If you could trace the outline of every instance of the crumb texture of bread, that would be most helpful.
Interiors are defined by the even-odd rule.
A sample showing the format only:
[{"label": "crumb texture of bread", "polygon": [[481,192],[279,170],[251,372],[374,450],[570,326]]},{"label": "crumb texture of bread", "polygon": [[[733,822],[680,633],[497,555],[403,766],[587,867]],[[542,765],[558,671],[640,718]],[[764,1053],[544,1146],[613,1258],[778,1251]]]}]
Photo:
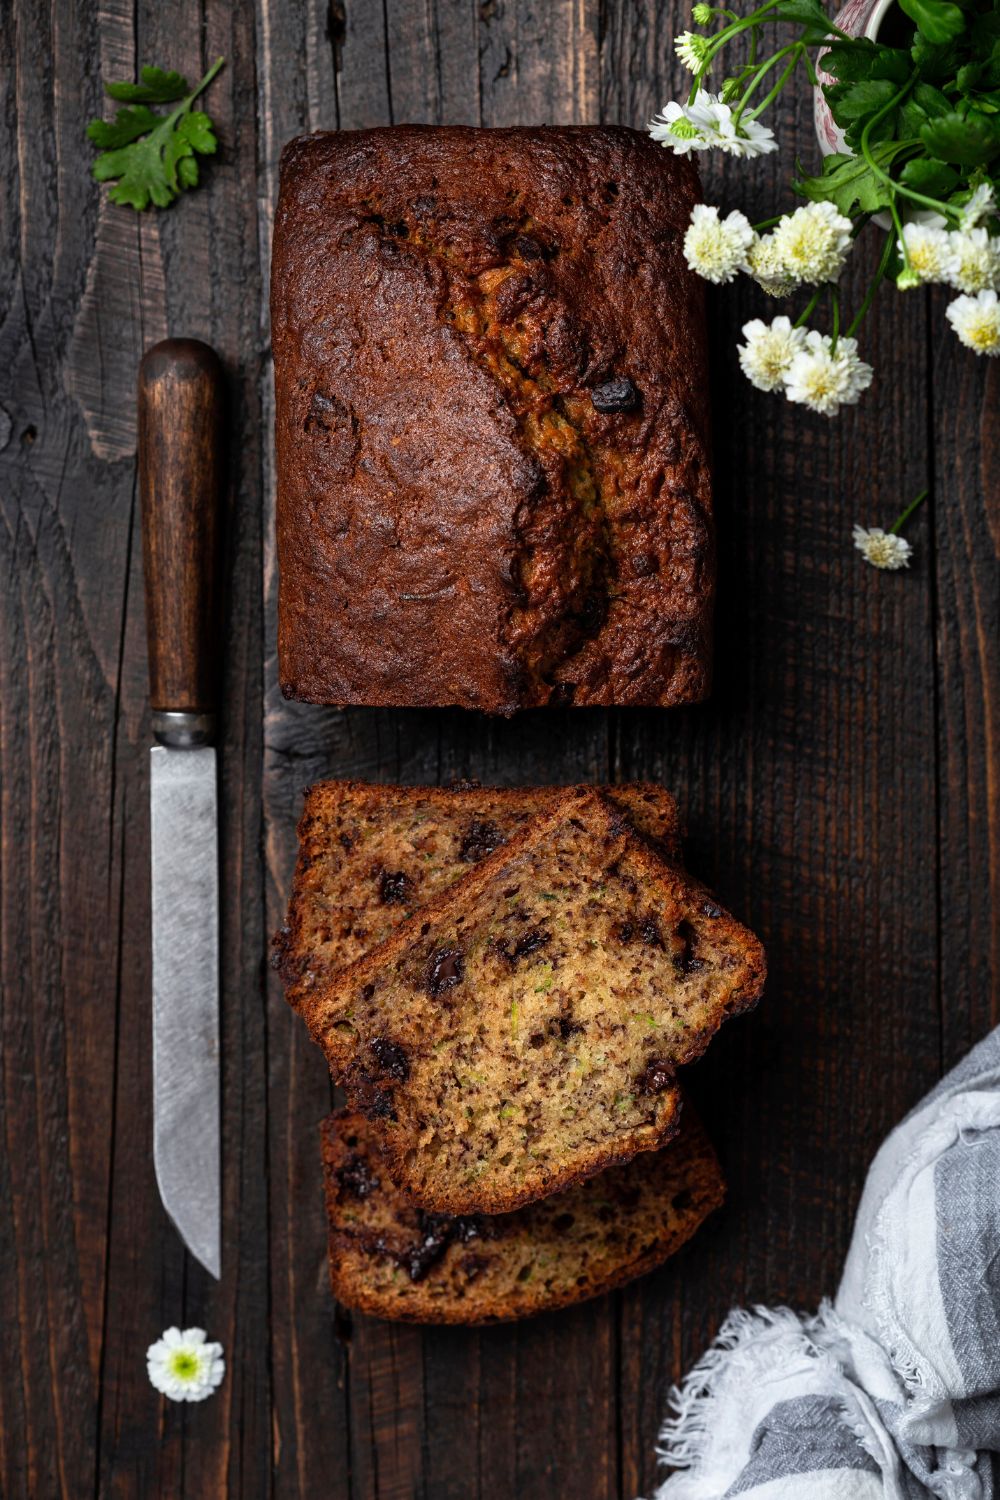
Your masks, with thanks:
[{"label": "crumb texture of bread", "polygon": [[704,698],[709,686],[714,543],[708,452],[708,395],[702,287],[683,262],[682,236],[700,191],[694,165],[664,152],[641,133],[618,127],[475,128],[406,126],[298,137],[284,150],[273,246],[271,310],[275,376],[280,679],[287,697],[345,705],[456,705],[504,714],[547,703],[672,705]]},{"label": "crumb texture of bread", "polygon": [[452,1216],[429,1213],[411,1202],[387,1176],[365,1117],[342,1110],[323,1121],[322,1142],[332,1290],[341,1303],[378,1317],[412,1322],[482,1324],[526,1317],[594,1297],[656,1267],[681,1247],[724,1198],[724,1184],[717,1158],[697,1119],[688,1110],[680,1136],[659,1152],[646,1153],[548,1199],[509,1214]]},{"label": "crumb texture of bread", "polygon": [[351,1107],[367,1117],[390,1176],[424,1208],[455,1213],[509,1211],[664,1142],[676,1131],[679,1109],[676,1068],[701,1053],[724,1018],[756,1002],[764,980],[762,946],[700,887],[638,838],[621,812],[596,792],[576,788],[555,799],[550,809],[395,930],[385,943],[308,999],[302,1013],[346,1090]]},{"label": "crumb texture of bread", "polygon": [[[289,1003],[298,1010],[312,992],[340,970],[385,940],[394,928],[498,848],[545,809],[563,789],[546,787],[505,789],[465,785],[454,788],[383,786],[354,781],[325,781],[308,788],[299,828],[299,852],[286,921],[274,939],[272,962],[281,975]],[[680,829],[675,801],[663,788],[650,784],[630,784],[603,790],[627,814],[637,829],[671,862],[680,863]]]}]

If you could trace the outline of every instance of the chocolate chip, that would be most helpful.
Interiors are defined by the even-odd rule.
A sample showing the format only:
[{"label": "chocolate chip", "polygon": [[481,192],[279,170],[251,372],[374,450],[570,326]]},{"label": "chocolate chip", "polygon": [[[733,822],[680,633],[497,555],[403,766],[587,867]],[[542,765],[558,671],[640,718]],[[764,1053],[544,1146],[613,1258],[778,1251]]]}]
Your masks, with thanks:
[{"label": "chocolate chip", "polygon": [[383,904],[407,904],[411,899],[413,888],[413,881],[402,871],[391,872],[383,868],[379,873],[379,889],[380,899]]},{"label": "chocolate chip", "polygon": [[583,1023],[577,1022],[566,1016],[560,1016],[556,1018],[552,1018],[548,1024],[548,1029],[553,1036],[558,1036],[560,1040],[565,1041],[572,1035],[585,1032],[585,1027]]},{"label": "chocolate chip", "polygon": [[463,836],[460,847],[460,859],[465,862],[477,862],[493,852],[505,842],[504,836],[495,823],[485,820],[474,819]]},{"label": "chocolate chip", "polygon": [[350,835],[343,831],[339,836],[339,841],[341,845],[346,852],[350,852],[353,847],[353,841]]},{"label": "chocolate chip", "polygon": [[512,241],[513,249],[520,258],[529,261],[546,259],[546,249],[538,240],[527,234],[516,234]]},{"label": "chocolate chip", "polygon": [[636,1079],[636,1087],[641,1094],[656,1094],[661,1093],[673,1083],[673,1072],[668,1062],[658,1059],[653,1059]]},{"label": "chocolate chip", "polygon": [[639,399],[639,391],[629,377],[614,377],[591,390],[591,400],[595,410],[604,413],[626,412],[635,409]]},{"label": "chocolate chip", "polygon": [[631,942],[634,936],[635,929],[632,923],[628,922],[621,922],[613,925],[612,930],[612,936],[621,942],[627,944]]},{"label": "chocolate chip", "polygon": [[512,945],[508,942],[496,942],[496,951],[512,967],[522,958],[540,949],[551,941],[551,933],[544,929],[533,928],[519,936]]},{"label": "chocolate chip", "polygon": [[720,918],[723,915],[721,907],[710,901],[706,901],[702,905],[701,909],[704,915],[714,919]]},{"label": "chocolate chip", "polygon": [[575,1219],[572,1213],[565,1212],[558,1215],[553,1221],[552,1228],[558,1233],[564,1233],[573,1226]]},{"label": "chocolate chip", "polygon": [[360,1101],[362,1110],[366,1118],[396,1120],[397,1117],[391,1090],[372,1090]]},{"label": "chocolate chip", "polygon": [[688,921],[682,920],[678,925],[673,935],[673,966],[680,972],[686,974],[697,972],[705,967],[705,961],[694,955],[693,949],[696,941],[696,934]]},{"label": "chocolate chip", "polygon": [[683,1189],[672,1197],[671,1204],[673,1209],[678,1212],[685,1212],[691,1205],[693,1196],[690,1189]]},{"label": "chocolate chip", "polygon": [[380,1186],[380,1180],[371,1170],[365,1161],[360,1156],[352,1156],[336,1171],[335,1175],[345,1193],[359,1199],[365,1199]]},{"label": "chocolate chip", "polygon": [[382,1074],[404,1081],[409,1078],[410,1070],[409,1060],[405,1049],[399,1044],[386,1037],[376,1035],[369,1044],[369,1049],[375,1058]]},{"label": "chocolate chip", "polygon": [[659,564],[655,554],[647,552],[639,552],[632,557],[632,570],[635,576],[640,577],[650,576],[658,572]]},{"label": "chocolate chip", "polygon": [[425,986],[431,996],[437,996],[445,990],[457,986],[464,978],[464,955],[460,950],[451,948],[437,950],[431,957],[428,964]]},{"label": "chocolate chip", "polygon": [[640,936],[646,945],[663,949],[664,943],[661,931],[655,920],[647,917],[640,925]]}]

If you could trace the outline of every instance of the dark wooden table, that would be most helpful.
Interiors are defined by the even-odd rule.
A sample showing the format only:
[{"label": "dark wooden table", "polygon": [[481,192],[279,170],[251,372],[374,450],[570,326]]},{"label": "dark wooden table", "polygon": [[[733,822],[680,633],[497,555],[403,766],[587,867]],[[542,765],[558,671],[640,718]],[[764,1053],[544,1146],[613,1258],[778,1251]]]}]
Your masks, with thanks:
[{"label": "dark wooden table", "polygon": [[[709,705],[676,713],[551,711],[500,723],[455,712],[335,712],[283,705],[276,687],[266,272],[279,148],[301,129],[391,122],[642,122],[681,86],[668,46],[688,7],[637,0],[286,0],[8,0],[0,10],[0,776],[2,780],[2,1157],[0,1161],[0,1488],[5,1496],[231,1496],[629,1499],[654,1484],[654,1441],[669,1384],[698,1355],[732,1302],[778,1299],[809,1307],[835,1286],[866,1164],[885,1129],[995,1020],[998,934],[990,897],[1000,883],[1000,513],[997,364],[962,352],[944,322],[941,296],[885,292],[863,338],[877,381],[860,406],[832,422],[753,391],[736,368],[735,334],[765,299],[745,281],[711,303],[721,563],[717,687]],[[301,786],[321,774],[421,782],[465,776],[508,783],[653,777],[677,793],[690,829],[690,863],[766,938],[772,978],[758,1013],[729,1027],[697,1072],[697,1089],[732,1183],[728,1207],[672,1265],[609,1299],[509,1329],[421,1332],[338,1313],[328,1295],[316,1126],[331,1099],[323,1061],[285,1006],[267,968],[267,940],[283,912]],[[134,451],[134,377],[142,348],[167,333],[208,338],[224,355],[234,395],[224,734],[222,750],[225,1276],[218,1286],[186,1257],[159,1204],[151,1157],[146,668]],[[151,60],[197,76],[220,53],[229,59],[208,100],[225,145],[203,188],[162,215],[113,208],[89,178],[85,122],[102,109],[101,84]],[[145,1378],[144,1347],[170,1323],[201,1324],[225,1344],[229,1375],[215,1399],[190,1409],[162,1401]],[[811,152],[810,101],[800,94],[781,113],[781,163],[710,165],[707,196],[772,214],[793,147]],[[934,493],[909,530],[916,553],[910,573],[878,575],[851,550],[851,523],[886,524],[924,483]]]}]

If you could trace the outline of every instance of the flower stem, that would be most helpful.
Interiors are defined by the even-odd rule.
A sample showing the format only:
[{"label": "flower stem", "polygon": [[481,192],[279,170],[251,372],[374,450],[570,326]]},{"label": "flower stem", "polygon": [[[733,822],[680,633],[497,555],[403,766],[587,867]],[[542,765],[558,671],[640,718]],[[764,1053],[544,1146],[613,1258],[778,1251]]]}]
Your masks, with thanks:
[{"label": "flower stem", "polygon": [[848,329],[847,336],[853,337],[869,312],[879,285],[886,275],[891,257],[893,245],[893,239],[891,235],[886,235],[884,247],[876,273],[870,284],[860,307]]},{"label": "flower stem", "polygon": [[767,105],[772,102],[787,80],[797,61],[802,45],[798,43],[792,43],[780,49],[756,68],[734,113],[734,124],[738,123],[749,100],[761,81],[771,69],[790,53],[795,54],[776,87],[758,108],[751,113],[750,118],[756,118]]},{"label": "flower stem", "polygon": [[831,283],[830,287],[832,320],[832,330],[830,351],[831,355],[836,353],[837,345],[840,332],[840,304],[839,291],[836,285]]},{"label": "flower stem", "polygon": [[825,288],[821,286],[814,291],[809,301],[803,311],[796,320],[793,326],[796,328],[803,326],[811,315],[818,303]]},{"label": "flower stem", "polygon": [[889,534],[898,534],[905,523],[915,511],[929,495],[929,489],[924,488],[889,528]]}]

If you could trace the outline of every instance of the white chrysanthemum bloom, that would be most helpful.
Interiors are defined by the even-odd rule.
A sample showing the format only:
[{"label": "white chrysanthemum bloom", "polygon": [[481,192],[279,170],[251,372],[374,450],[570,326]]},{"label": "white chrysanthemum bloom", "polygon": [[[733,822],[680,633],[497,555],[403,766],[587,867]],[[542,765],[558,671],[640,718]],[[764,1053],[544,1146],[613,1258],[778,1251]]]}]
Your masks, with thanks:
[{"label": "white chrysanthemum bloom", "polygon": [[856,547],[870,564],[878,569],[897,570],[909,566],[912,549],[911,545],[905,538],[892,532],[887,533],[880,528],[864,528],[856,524],[853,530],[853,539]]},{"label": "white chrysanthemum bloom", "polygon": [[653,139],[674,150],[675,154],[686,154],[692,150],[718,149],[730,154],[743,157],[757,156],[778,148],[772,132],[755,121],[734,123],[732,108],[720,96],[699,88],[692,103],[682,104],[672,100],[646,127]]},{"label": "white chrysanthemum bloom", "polygon": [[769,127],[763,126],[756,119],[739,119],[735,124],[734,134],[721,143],[721,149],[728,154],[743,158],[751,158],[770,153],[778,149],[778,143]]},{"label": "white chrysanthemum bloom", "polygon": [[995,291],[991,289],[981,291],[975,296],[963,295],[951,302],[946,310],[946,316],[962,343],[979,354],[995,357],[1000,356],[1000,302]]},{"label": "white chrysanthemum bloom", "polygon": [[147,1351],[147,1368],[150,1381],[158,1391],[176,1401],[201,1401],[208,1397],[221,1383],[225,1372],[222,1344],[207,1341],[205,1331],[198,1328],[180,1329],[171,1326]]},{"label": "white chrysanthemum bloom", "polygon": [[799,282],[814,284],[837,281],[851,246],[851,221],[839,213],[833,204],[825,201],[811,202],[782,217],[773,232],[774,249],[778,260],[787,275]]},{"label": "white chrysanthemum bloom", "polygon": [[1000,281],[1000,238],[991,238],[983,226],[966,231],[953,231],[949,238],[954,259],[950,278],[950,284],[963,293],[974,294],[984,290],[996,289]]},{"label": "white chrysanthemum bloom", "polygon": [[764,236],[756,236],[747,255],[747,261],[749,273],[763,290],[771,297],[780,298],[786,297],[794,290],[796,283],[786,272],[774,244],[773,236],[769,234]]},{"label": "white chrysanthemum bloom", "polygon": [[688,31],[684,31],[674,40],[674,49],[679,59],[690,71],[697,73],[703,65],[709,45],[709,39],[702,35]]},{"label": "white chrysanthemum bloom", "polygon": [[857,340],[847,337],[840,338],[834,352],[831,337],[812,330],[806,334],[805,348],[795,355],[785,380],[785,393],[789,399],[823,415],[834,416],[841,405],[856,403],[861,393],[871,385],[873,369],[857,356]]},{"label": "white chrysanthemum bloom", "polygon": [[910,221],[903,226],[900,252],[913,275],[907,279],[897,278],[897,284],[905,289],[915,284],[949,282],[954,271],[956,260],[950,234],[944,229]]},{"label": "white chrysanthemum bloom", "polygon": [[964,232],[973,229],[985,218],[993,217],[998,212],[992,183],[985,182],[978,185],[961,211],[960,228]]},{"label": "white chrysanthemum bloom", "polygon": [[670,101],[661,112],[648,123],[647,129],[652,139],[669,148],[677,155],[685,155],[692,151],[702,151],[708,149],[709,144],[699,127],[689,118],[688,107],[675,101]]},{"label": "white chrysanthemum bloom", "polygon": [[691,212],[691,221],[684,238],[683,247],[685,258],[690,268],[712,283],[721,284],[730,282],[738,271],[746,269],[746,256],[753,239],[753,229],[744,215],[738,210],[731,211],[724,220],[720,220],[718,208],[699,203]]},{"label": "white chrysanthemum bloom", "polygon": [[794,327],[788,317],[781,315],[768,324],[759,319],[752,320],[744,325],[742,330],[746,343],[737,346],[741,367],[752,384],[762,391],[773,392],[784,388],[788,373],[797,354],[806,347],[806,334],[804,329]]}]

